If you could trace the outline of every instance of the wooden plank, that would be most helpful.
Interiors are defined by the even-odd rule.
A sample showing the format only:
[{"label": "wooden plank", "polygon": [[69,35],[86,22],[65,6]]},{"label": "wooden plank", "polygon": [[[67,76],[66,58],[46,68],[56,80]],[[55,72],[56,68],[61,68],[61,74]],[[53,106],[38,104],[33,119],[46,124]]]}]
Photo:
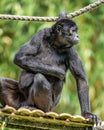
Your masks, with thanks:
[{"label": "wooden plank", "polygon": [[24,109],[15,110],[15,109],[10,107],[6,107],[0,111],[0,126],[1,128],[5,127],[15,129],[31,130],[49,130],[92,130],[92,128],[93,124],[92,124],[87,120],[80,116],[73,116],[69,114],[64,113],[60,114],[54,113],[56,112],[51,112],[45,113],[40,110],[35,110],[31,111],[27,109],[22,108]]}]

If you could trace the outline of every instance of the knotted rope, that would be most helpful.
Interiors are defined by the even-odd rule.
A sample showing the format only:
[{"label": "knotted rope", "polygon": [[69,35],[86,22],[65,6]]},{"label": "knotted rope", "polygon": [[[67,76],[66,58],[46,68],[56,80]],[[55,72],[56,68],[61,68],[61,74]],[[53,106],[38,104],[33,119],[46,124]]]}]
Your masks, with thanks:
[{"label": "knotted rope", "polygon": [[[14,20],[29,21],[35,21],[48,22],[52,22],[56,21],[58,17],[40,17],[36,16],[38,17],[26,16],[12,15],[0,14],[0,19],[10,20]],[[79,11],[76,11],[67,15],[67,17],[71,19],[84,13],[92,10],[96,8],[102,4],[104,4],[104,0],[99,0],[95,2],[91,4],[90,4],[87,6],[78,10]]]}]

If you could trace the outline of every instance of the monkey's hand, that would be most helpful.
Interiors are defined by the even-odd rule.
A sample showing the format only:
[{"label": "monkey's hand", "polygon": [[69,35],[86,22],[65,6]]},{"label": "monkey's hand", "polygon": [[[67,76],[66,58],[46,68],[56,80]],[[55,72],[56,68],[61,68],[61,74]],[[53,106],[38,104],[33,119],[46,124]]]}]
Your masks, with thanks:
[{"label": "monkey's hand", "polygon": [[54,67],[46,66],[48,67],[44,67],[47,69],[44,71],[48,73],[46,74],[59,78],[57,79],[64,80],[65,78],[65,71],[64,70],[53,66]]},{"label": "monkey's hand", "polygon": [[87,119],[90,119],[88,120],[92,123],[95,123],[96,125],[100,124],[101,126],[101,119],[97,116],[96,115],[89,112],[85,112],[81,115]]}]

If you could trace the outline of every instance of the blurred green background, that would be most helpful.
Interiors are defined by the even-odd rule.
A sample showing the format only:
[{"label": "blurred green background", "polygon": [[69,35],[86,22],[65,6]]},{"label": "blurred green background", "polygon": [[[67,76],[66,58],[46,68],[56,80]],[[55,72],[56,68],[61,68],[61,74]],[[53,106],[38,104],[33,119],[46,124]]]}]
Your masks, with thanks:
[{"label": "blurred green background", "polygon": [[[80,44],[76,46],[76,48],[83,62],[83,63],[88,79],[90,90],[91,109],[93,113],[97,114],[99,116],[104,120],[104,85],[104,5],[103,5],[93,11],[87,13],[79,16],[79,17],[74,18],[79,28]],[[0,20],[0,77],[7,77],[18,80],[18,79],[21,69],[13,63],[13,59],[15,54],[20,47],[26,42],[39,30],[45,27],[48,27],[55,23],[39,22],[30,22],[2,20]],[[10,14],[32,16],[58,16],[59,12],[63,10],[69,13],[79,9],[95,1],[93,0],[85,0],[83,1],[75,0],[28,0],[0,0],[0,13],[3,14]],[[80,114],[80,110],[79,103],[76,90],[76,86],[75,81],[70,72],[68,72],[66,76],[67,78],[63,91],[60,102],[54,110],[54,111],[59,113],[66,112],[70,113],[74,115],[76,114],[78,115]]]}]

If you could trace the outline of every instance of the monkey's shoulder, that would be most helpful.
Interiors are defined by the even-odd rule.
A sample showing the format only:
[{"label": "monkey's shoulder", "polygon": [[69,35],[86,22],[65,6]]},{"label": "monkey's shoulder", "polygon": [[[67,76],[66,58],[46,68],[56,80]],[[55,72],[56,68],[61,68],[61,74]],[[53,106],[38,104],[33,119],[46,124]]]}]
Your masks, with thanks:
[{"label": "monkey's shoulder", "polygon": [[44,43],[44,39],[45,39],[51,35],[51,28],[44,28],[40,30],[35,34],[34,35],[31,40],[32,42],[30,43],[34,43],[32,44],[37,43],[43,44]]}]

